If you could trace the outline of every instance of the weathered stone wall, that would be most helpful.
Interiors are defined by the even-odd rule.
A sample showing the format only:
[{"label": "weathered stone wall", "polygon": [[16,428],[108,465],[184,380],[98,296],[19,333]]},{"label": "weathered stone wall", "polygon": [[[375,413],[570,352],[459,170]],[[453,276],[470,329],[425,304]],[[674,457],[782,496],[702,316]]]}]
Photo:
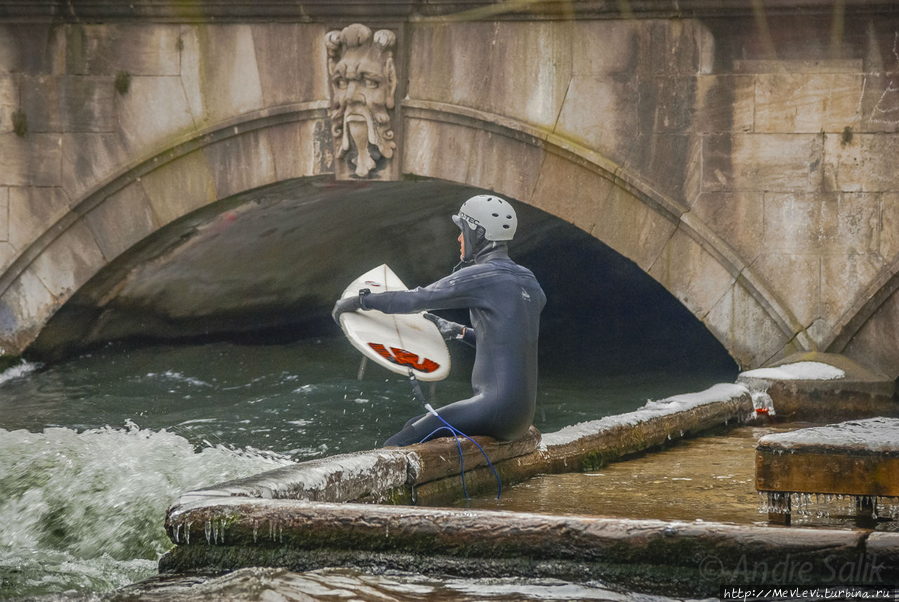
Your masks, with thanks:
[{"label": "weathered stone wall", "polygon": [[[26,348],[52,313],[101,268],[153,232],[188,213],[232,194],[275,182],[330,171],[329,153],[321,149],[316,131],[325,131],[324,26],[312,24],[204,25],[102,24],[94,25],[2,25],[0,31],[0,191],[3,241],[0,245],[0,327],[4,351],[15,354]],[[12,112],[24,113],[28,132],[22,137],[13,130]],[[121,73],[129,76],[128,91],[115,88]]]},{"label": "weathered stone wall", "polygon": [[[626,256],[661,283],[705,323],[743,367],[754,367],[800,350],[842,351],[894,377],[899,375],[899,337],[893,335],[899,296],[893,295],[899,263],[899,178],[893,168],[899,137],[899,10],[791,13],[788,6],[773,16],[742,10],[661,18],[658,14],[580,15],[576,20],[470,15],[470,20],[409,20],[377,25],[398,32],[400,175],[436,178],[493,190],[571,221]],[[0,23],[0,344],[7,353],[20,354],[63,302],[101,268],[165,225],[214,201],[281,180],[334,173],[323,37],[331,27],[297,15],[269,23],[202,24],[194,14],[180,22],[163,22],[36,24]],[[26,117],[28,132],[23,138],[14,131],[13,112]],[[131,76],[127,92],[120,89],[124,72]]]},{"label": "weathered stone wall", "polygon": [[[704,321],[743,366],[759,365],[794,349],[843,350],[847,324],[897,270],[896,179],[890,176],[899,100],[894,81],[899,81],[898,21],[846,16],[842,44],[831,44],[832,18],[779,18],[771,21],[767,48],[753,20],[599,20],[557,23],[480,23],[423,25],[415,29],[410,98],[426,100],[415,105],[425,118],[407,109],[407,170],[499,189],[579,225],[640,265]],[[899,375],[894,343],[876,341],[854,355],[895,376]],[[502,129],[504,117],[516,120],[515,131],[542,140],[542,144],[514,140],[492,141],[489,125]],[[475,49],[470,53],[451,53],[448,48]],[[457,146],[447,158],[445,140]],[[490,169],[510,156],[515,162]],[[433,117],[440,110],[458,117]]]}]

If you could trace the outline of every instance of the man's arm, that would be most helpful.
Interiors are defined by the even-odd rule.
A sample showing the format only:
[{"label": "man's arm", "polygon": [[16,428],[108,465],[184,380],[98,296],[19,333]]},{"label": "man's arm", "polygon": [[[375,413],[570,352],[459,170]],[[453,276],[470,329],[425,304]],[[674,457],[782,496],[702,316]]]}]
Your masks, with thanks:
[{"label": "man's arm", "polygon": [[473,347],[476,346],[476,336],[474,328],[470,327],[447,320],[433,314],[425,312],[424,317],[432,322],[437,326],[440,333],[446,341],[453,340],[457,340],[465,343]]},{"label": "man's arm", "polygon": [[427,310],[472,308],[477,306],[481,302],[475,292],[483,283],[482,278],[491,274],[480,272],[465,274],[453,274],[427,286],[405,291],[398,291],[379,293],[370,293],[367,288],[360,290],[360,295],[338,300],[332,312],[333,319],[339,323],[340,314],[348,311],[376,309],[384,313],[393,314],[415,313]]},{"label": "man's arm", "polygon": [[425,287],[421,287],[406,291],[397,291],[381,293],[375,293],[365,296],[361,309],[374,309],[391,314],[416,313],[420,311],[446,309],[459,309],[470,308],[477,305],[479,300],[472,292],[479,284],[476,279],[461,277],[455,273]]}]

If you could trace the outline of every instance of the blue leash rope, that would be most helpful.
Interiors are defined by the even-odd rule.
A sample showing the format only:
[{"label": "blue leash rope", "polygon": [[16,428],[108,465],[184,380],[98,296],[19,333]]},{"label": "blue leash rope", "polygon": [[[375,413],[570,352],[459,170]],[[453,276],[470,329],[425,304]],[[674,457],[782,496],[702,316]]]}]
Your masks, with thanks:
[{"label": "blue leash rope", "polygon": [[456,441],[460,458],[461,474],[463,490],[466,500],[471,500],[468,494],[464,476],[464,458],[460,440],[454,428],[446,426],[443,426],[436,429],[419,442],[421,443],[427,441],[435,434],[444,430],[449,430],[455,439]]},{"label": "blue leash rope", "polygon": [[440,416],[426,400],[423,394],[419,382],[410,368],[408,373],[413,390],[413,396],[422,403],[427,411],[436,417],[445,425],[434,430],[427,436],[420,441],[425,442],[437,433],[444,430],[448,430],[454,437],[456,441],[460,458],[461,475],[463,490],[466,500],[470,500],[465,482],[463,453],[459,435],[472,442],[481,452],[491,469],[497,481],[498,489],[498,493],[496,499],[500,499],[502,491],[502,487],[501,480],[495,468],[483,448],[473,439],[447,422],[442,416]]}]

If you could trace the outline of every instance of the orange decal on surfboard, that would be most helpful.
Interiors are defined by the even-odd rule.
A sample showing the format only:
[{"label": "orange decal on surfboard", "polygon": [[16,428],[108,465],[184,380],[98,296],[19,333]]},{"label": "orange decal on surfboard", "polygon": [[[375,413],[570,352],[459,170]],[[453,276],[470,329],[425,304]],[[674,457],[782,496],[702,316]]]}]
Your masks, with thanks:
[{"label": "orange decal on surfboard", "polygon": [[420,358],[418,355],[397,347],[391,347],[389,351],[384,345],[369,342],[368,345],[380,355],[392,363],[402,365],[409,366],[421,372],[428,373],[433,372],[441,367],[435,362],[427,358]]}]

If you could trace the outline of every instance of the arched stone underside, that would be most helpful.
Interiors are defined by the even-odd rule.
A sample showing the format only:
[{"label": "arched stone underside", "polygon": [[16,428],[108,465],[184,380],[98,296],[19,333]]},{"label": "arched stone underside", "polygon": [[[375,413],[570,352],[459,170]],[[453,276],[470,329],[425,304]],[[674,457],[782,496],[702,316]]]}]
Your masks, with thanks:
[{"label": "arched stone underside", "polygon": [[899,261],[896,261],[882,272],[881,276],[862,292],[841,318],[834,329],[834,335],[823,348],[828,352],[844,354],[862,363],[877,369],[894,379],[899,378]]},{"label": "arched stone underside", "polygon": [[328,101],[315,101],[262,110],[233,118],[179,140],[164,149],[137,160],[89,190],[72,204],[69,211],[26,248],[0,277],[0,355],[19,355],[32,343],[48,320],[81,286],[122,253],[170,223],[205,206],[238,193],[284,180],[334,173],[327,118]]},{"label": "arched stone underside", "polygon": [[[635,263],[665,287],[708,327],[742,367],[755,367],[793,352],[815,349],[796,318],[731,247],[686,208],[602,156],[553,133],[504,117],[449,104],[406,100],[402,106],[404,141],[402,176],[432,178],[490,190],[531,205],[575,224]],[[121,254],[172,222],[221,199],[288,179],[328,176],[335,172],[326,101],[283,106],[252,113],[216,125],[135,163],[86,192],[67,213],[26,249],[0,278],[0,348],[17,355],[27,348],[50,318],[81,286]]]}]

